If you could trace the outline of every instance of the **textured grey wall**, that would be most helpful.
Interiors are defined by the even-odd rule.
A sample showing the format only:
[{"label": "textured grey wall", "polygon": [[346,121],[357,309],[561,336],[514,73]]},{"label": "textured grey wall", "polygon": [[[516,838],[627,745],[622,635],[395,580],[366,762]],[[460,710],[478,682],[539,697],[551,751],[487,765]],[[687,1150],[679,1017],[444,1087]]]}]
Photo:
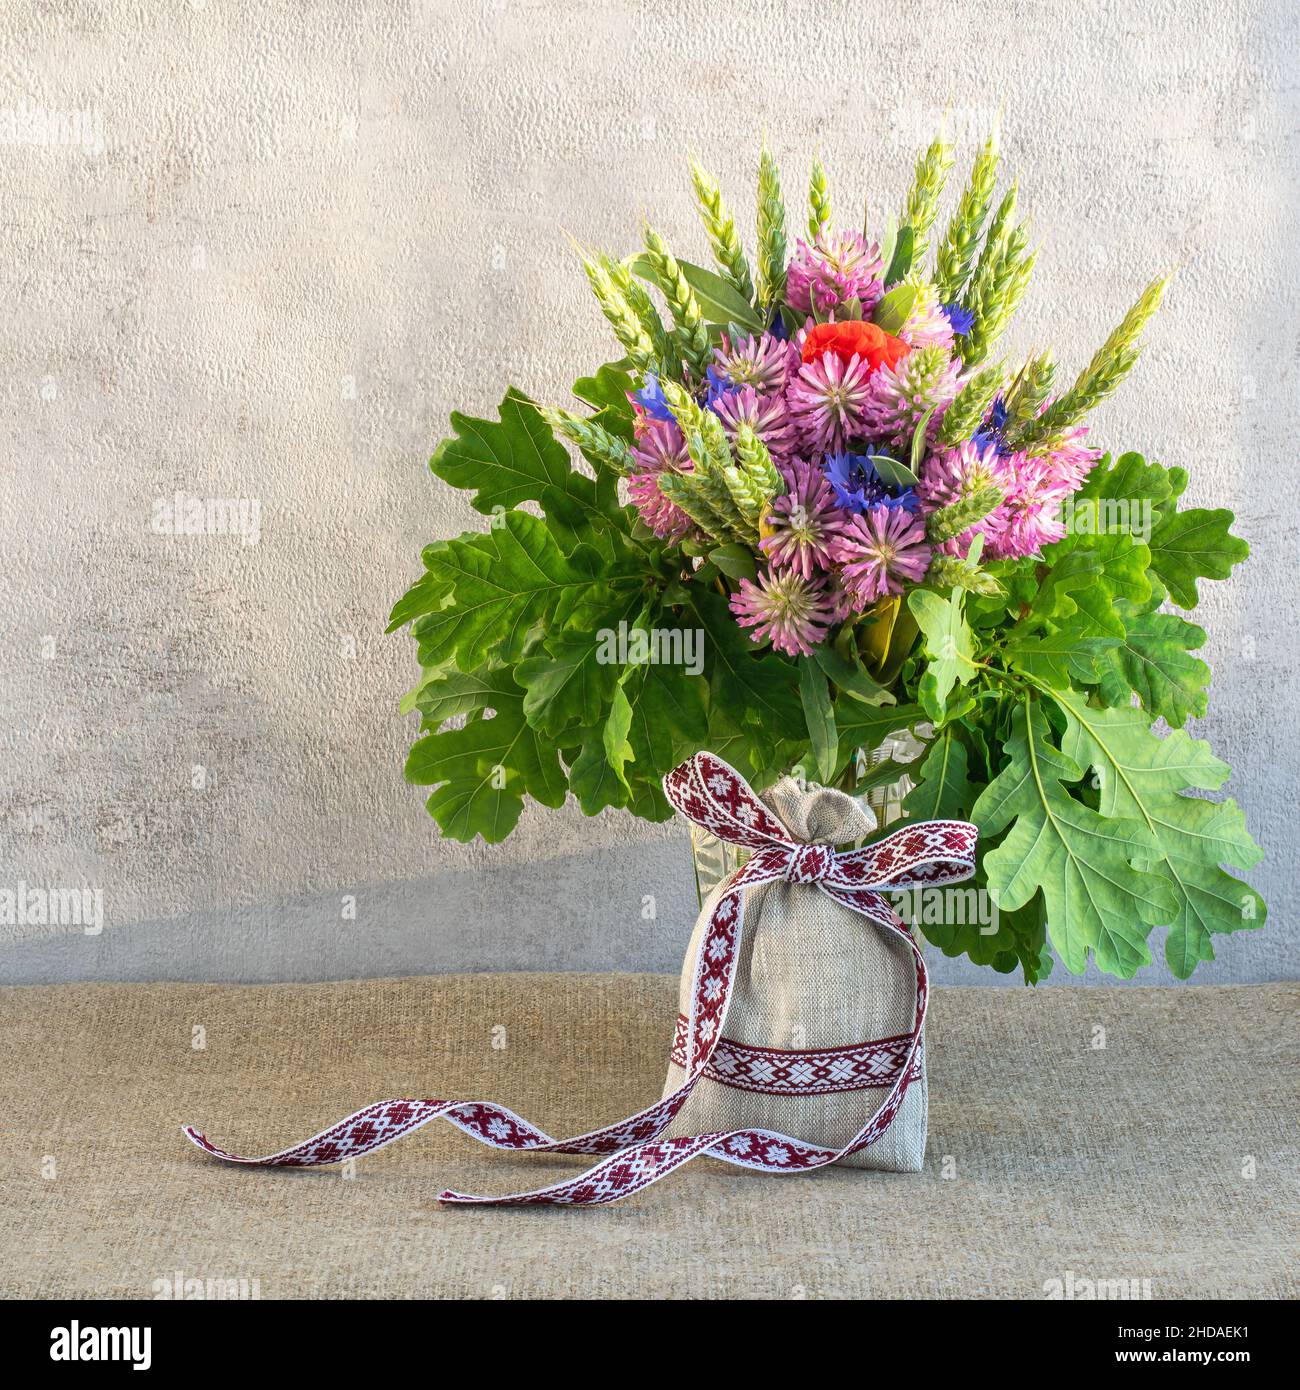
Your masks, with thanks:
[{"label": "textured grey wall", "polygon": [[[843,207],[896,207],[912,156],[947,101],[967,150],[1000,105],[1008,166],[1018,171],[1045,250],[1011,347],[1052,341],[1066,367],[1080,366],[1147,276],[1169,263],[1182,269],[1134,382],[1096,418],[1098,438],[1192,468],[1195,501],[1236,508],[1256,556],[1231,586],[1211,587],[1202,611],[1217,688],[1205,732],[1237,770],[1232,787],[1270,857],[1254,876],[1275,912],[1268,930],[1227,939],[1198,981],[1254,980],[1294,974],[1296,605],[1297,33],[1290,3],[1027,3],[593,3],[196,0],[7,4],[0,19],[0,265],[8,330],[0,335],[3,763],[0,882],[100,890],[103,932],[34,925],[0,928],[0,978],[9,981],[91,978],[294,979],[478,967],[675,969],[690,927],[691,888],[681,829],[533,809],[501,848],[442,843],[399,769],[413,729],[395,710],[414,673],[411,642],[381,635],[387,608],[416,572],[420,543],[481,521],[424,469],[451,407],[489,412],[509,380],[555,401],[611,347],[561,234],[629,249],[643,211],[700,255],[683,158],[692,143],[745,207],[764,128],[796,195],[819,147]],[[155,502],[177,494],[257,502],[259,542],[156,532]],[[642,894],[658,895],[657,920],[641,920]]]}]

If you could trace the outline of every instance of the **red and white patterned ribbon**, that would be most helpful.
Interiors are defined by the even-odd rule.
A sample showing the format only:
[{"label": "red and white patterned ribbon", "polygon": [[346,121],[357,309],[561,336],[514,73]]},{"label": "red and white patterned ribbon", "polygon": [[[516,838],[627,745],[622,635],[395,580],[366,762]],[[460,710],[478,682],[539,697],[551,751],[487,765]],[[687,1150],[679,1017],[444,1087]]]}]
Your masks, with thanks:
[{"label": "red and white patterned ribbon", "polygon": [[[555,1140],[507,1108],[491,1102],[408,1099],[375,1102],[298,1145],[260,1158],[241,1157],[217,1147],[192,1125],[182,1128],[187,1138],[209,1154],[228,1162],[259,1166],[313,1166],[336,1163],[377,1150],[441,1116],[487,1146],[499,1149],[605,1156],[585,1173],[536,1190],[500,1196],[478,1196],[446,1190],[439,1198],[445,1203],[491,1205],[598,1205],[622,1199],[661,1179],[702,1152],[740,1166],[776,1173],[808,1171],[830,1164],[875,1142],[890,1126],[914,1077],[927,1006],[928,978],[921,953],[883,892],[958,882],[973,874],[977,829],[966,822],[940,821],[909,825],[866,848],[840,853],[827,846],[797,844],[736,771],[716,756],[702,751],[663,779],[667,799],[688,819],[719,838],[751,849],[752,857],[729,877],[716,897],[695,963],[690,1014],[679,1046],[685,1077],[681,1088],[624,1121],[568,1139]],[[916,965],[914,1027],[893,1052],[892,1081],[883,1103],[845,1147],[833,1150],[764,1129],[744,1129],[660,1139],[718,1053],[738,959],[746,888],[777,880],[810,884],[906,942]],[[872,1050],[897,1039],[864,1045]]]}]

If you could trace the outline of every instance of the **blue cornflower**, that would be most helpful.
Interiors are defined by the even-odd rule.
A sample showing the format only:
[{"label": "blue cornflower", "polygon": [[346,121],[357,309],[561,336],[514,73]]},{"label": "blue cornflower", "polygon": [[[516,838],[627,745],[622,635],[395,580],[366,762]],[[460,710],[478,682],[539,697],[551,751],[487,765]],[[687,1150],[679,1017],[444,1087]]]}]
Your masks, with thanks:
[{"label": "blue cornflower", "polygon": [[955,336],[964,336],[969,333],[974,321],[974,315],[972,311],[964,308],[957,302],[941,305],[942,311],[947,318]]},{"label": "blue cornflower", "polygon": [[635,399],[650,417],[662,421],[671,421],[675,418],[664,396],[662,387],[656,374],[649,371],[645,378],[645,383],[640,391],[635,393]]},{"label": "blue cornflower", "polygon": [[707,387],[706,406],[712,408],[720,398],[736,391],[740,388],[720,372],[716,366],[710,365],[707,369]]},{"label": "blue cornflower", "polygon": [[[875,506],[884,506],[891,510],[901,509],[913,514],[919,510],[920,502],[912,488],[906,488],[896,494],[880,477],[871,460],[873,455],[842,452],[826,456],[824,470],[834,492],[838,505],[844,510],[861,513]],[[893,455],[882,448],[875,448],[875,455],[894,459]]]},{"label": "blue cornflower", "polygon": [[881,488],[879,479],[867,456],[840,452],[826,456],[824,472],[834,492],[838,505],[846,511],[862,512],[870,505]]},{"label": "blue cornflower", "polygon": [[972,436],[971,442],[982,451],[992,446],[1000,456],[1006,456],[1011,452],[1006,443],[1003,434],[1008,417],[1008,412],[1003,398],[999,396],[994,401],[984,425]]},{"label": "blue cornflower", "polygon": [[885,493],[876,500],[872,505],[883,505],[892,511],[901,509],[911,514],[916,514],[920,508],[920,501],[913,488],[909,487],[904,489],[896,496]]}]

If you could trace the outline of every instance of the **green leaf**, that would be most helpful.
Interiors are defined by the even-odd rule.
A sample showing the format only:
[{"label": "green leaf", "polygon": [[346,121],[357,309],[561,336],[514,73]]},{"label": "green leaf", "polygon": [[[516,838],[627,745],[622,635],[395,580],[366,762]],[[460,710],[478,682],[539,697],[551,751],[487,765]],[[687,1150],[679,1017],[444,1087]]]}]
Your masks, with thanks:
[{"label": "green leaf", "polygon": [[881,252],[887,264],[881,283],[890,287],[905,278],[911,268],[915,236],[913,229],[909,226],[903,226],[897,232],[887,250]]},{"label": "green leaf", "polygon": [[774,653],[758,650],[736,623],[723,597],[691,584],[687,614],[693,614],[705,634],[705,666],[712,697],[759,746],[770,748],[781,738],[798,739],[804,735],[803,709],[798,693],[798,675],[793,666]]},{"label": "green leaf", "polygon": [[826,676],[812,659],[803,659],[798,663],[800,692],[808,734],[818,771],[818,779],[826,785],[834,779],[838,761],[838,736]]},{"label": "green leaf", "polygon": [[[447,837],[467,842],[479,834],[487,843],[497,843],[508,835],[519,819],[525,794],[554,809],[563,804],[566,792],[565,778],[555,750],[528,725],[523,716],[523,691],[504,670],[491,673],[492,688],[481,691],[482,701],[496,711],[493,718],[474,718],[459,729],[426,734],[411,748],[404,773],[408,782],[437,786],[426,806]],[[465,691],[449,678],[449,688],[442,693],[432,685],[426,688],[427,701],[462,700]]]},{"label": "green leaf", "polygon": [[485,667],[468,673],[452,669],[431,668],[403,701],[403,714],[417,708],[422,716],[422,728],[429,731],[436,730],[450,718],[488,707],[495,708],[494,700],[499,697],[507,700],[517,698],[518,686],[510,674],[502,669]]},{"label": "green leaf", "polygon": [[510,510],[483,535],[463,537],[449,543],[445,551],[431,558],[431,572],[454,585],[454,604],[417,620],[421,665],[435,665],[454,653],[462,670],[481,666],[490,655],[502,662],[518,661],[531,628],[545,617],[554,626],[592,606],[608,606],[611,591],[640,586],[637,574],[610,567],[593,548],[581,545],[565,556],[543,521],[527,513]]},{"label": "green leaf", "polygon": [[1005,640],[1005,656],[1014,667],[1056,688],[1068,688],[1072,683],[1096,683],[1101,680],[1099,663],[1122,642],[1125,631],[1123,613],[1150,597],[1150,584],[1146,571],[1148,551],[1125,535],[1072,535],[1044,550],[1045,559],[1051,566],[1044,578],[1025,581],[1037,585],[1027,615],[1009,631]]},{"label": "green leaf", "polygon": [[710,550],[708,558],[719,571],[733,579],[754,579],[756,575],[756,566],[754,554],[749,547],[740,543],[733,543]]},{"label": "green leaf", "polygon": [[[1186,610],[1199,602],[1198,578],[1224,579],[1229,576],[1233,566],[1248,557],[1250,547],[1245,541],[1230,534],[1228,529],[1234,519],[1233,513],[1225,509],[1191,509],[1179,512],[1171,505],[1160,517],[1152,531],[1149,543],[1151,568],[1164,584],[1174,602]],[[1185,487],[1185,475],[1171,471],[1171,497],[1175,502]]]},{"label": "green leaf", "polygon": [[1110,636],[1099,636],[1082,625],[1067,623],[1047,631],[1033,632],[1028,625],[1019,625],[1009,633],[1004,649],[1008,663],[1016,669],[1054,688],[1068,688],[1072,683],[1091,684],[1101,679],[1098,672],[1109,651],[1119,645],[1120,639]]},{"label": "green leaf", "polygon": [[628,786],[611,766],[605,749],[604,726],[585,736],[578,756],[569,769],[569,785],[585,815],[594,816],[607,807],[622,807],[627,805],[629,798]]},{"label": "green leaf", "polygon": [[[678,265],[695,294],[705,318],[710,322],[725,327],[732,322],[752,333],[761,333],[765,326],[759,314],[728,281],[706,269],[679,259]],[[647,257],[639,254],[630,264],[633,273],[658,287],[658,282]]]},{"label": "green leaf", "polygon": [[1147,612],[1124,616],[1126,638],[1098,661],[1101,695],[1108,705],[1128,704],[1130,692],[1136,692],[1144,708],[1153,717],[1163,717],[1172,729],[1183,726],[1189,716],[1202,717],[1206,711],[1210,669],[1205,662],[1188,654],[1205,643],[1206,631],[1171,613]]},{"label": "green leaf", "polygon": [[573,394],[595,408],[596,413],[592,418],[604,428],[628,440],[633,438],[633,410],[627,394],[637,388],[637,382],[629,373],[612,364],[605,364],[592,376],[580,378],[574,383]]},{"label": "green leaf", "polygon": [[705,681],[679,666],[656,664],[646,666],[639,681],[626,683],[633,709],[629,737],[640,773],[655,783],[680,762],[707,744],[708,724],[704,701]]},{"label": "green leaf", "polygon": [[919,705],[870,706],[859,700],[848,699],[837,702],[835,710],[840,749],[840,765],[846,766],[850,755],[859,748],[873,753],[887,737],[902,731],[911,732],[914,725],[924,718],[925,713]]},{"label": "green leaf", "polygon": [[884,482],[903,488],[916,486],[919,480],[914,469],[887,455],[874,454],[868,456],[877,473]]},{"label": "green leaf", "polygon": [[962,609],[963,591],[957,588],[946,598],[929,590],[915,589],[908,595],[908,605],[922,632],[929,663],[921,678],[918,689],[919,699],[926,712],[936,721],[943,720],[948,696],[956,684],[969,682],[976,672],[971,632],[964,619]]},{"label": "green leaf", "polygon": [[396,603],[391,612],[386,632],[392,632],[421,616],[441,610],[449,600],[453,586],[445,577],[425,572]]},{"label": "green leaf", "polygon": [[477,511],[490,515],[498,509],[509,511],[524,501],[538,501],[547,512],[603,515],[593,480],[573,470],[567,450],[559,444],[528,398],[511,386],[499,408],[500,422],[477,419],[454,411],[450,419],[455,434],[438,445],[430,461],[431,471],[456,488],[476,491],[471,503]]},{"label": "green leaf", "polygon": [[1037,700],[1028,699],[1015,707],[1004,752],[1010,762],[977,799],[971,815],[985,837],[1010,829],[999,845],[983,857],[988,883],[1000,910],[1024,907],[1040,889],[1043,895],[1052,943],[1069,972],[1082,974],[1091,949],[1101,970],[1128,979],[1151,958],[1145,939],[1153,924],[1170,920],[1177,906],[1165,879],[1136,866],[1155,852],[1151,832],[1137,820],[1102,816],[1071,796],[1063,784],[1079,782],[1084,768],[1053,744],[1046,716]]},{"label": "green leaf", "polygon": [[903,800],[903,809],[908,818],[915,820],[958,820],[967,818],[980,789],[968,777],[968,755],[964,745],[949,726],[937,734],[919,768],[909,775],[920,780]]},{"label": "green leaf", "polygon": [[620,618],[626,619],[639,603],[639,595],[625,596],[625,607],[612,613],[605,625],[584,624],[580,629],[565,631],[546,637],[545,650],[523,659],[516,668],[519,682],[527,689],[523,710],[529,723],[543,732],[557,735],[573,727],[586,728],[595,724],[614,693],[622,667],[609,658],[607,634],[615,628]]},{"label": "green leaf", "polygon": [[632,720],[632,707],[622,687],[616,685],[612,696],[610,712],[603,729],[602,742],[607,762],[619,780],[626,786],[625,765],[636,756],[628,738]]},{"label": "green leaf", "polygon": [[930,406],[918,422],[914,431],[910,451],[910,470],[913,484],[918,480],[927,446],[927,434],[929,423],[937,406]]},{"label": "green leaf", "polygon": [[[1072,557],[1081,557],[1095,564],[1098,570],[1096,581],[1088,584],[1072,595],[1078,608],[1094,614],[1086,602],[1088,595],[1100,588],[1108,599],[1121,599],[1136,605],[1144,604],[1151,596],[1152,590],[1148,572],[1151,557],[1147,547],[1126,534],[1073,534],[1044,549],[1044,559],[1055,568]],[[1109,613],[1104,617],[1093,617],[1109,635],[1122,635],[1123,624]]]},{"label": "green leaf", "polygon": [[[915,286],[903,285],[897,285],[887,292],[878,303],[873,313],[872,322],[889,334],[897,334],[906,322],[918,295],[918,290]],[[900,232],[900,244],[903,238]]]},{"label": "green leaf", "polygon": [[871,677],[855,652],[852,660],[830,646],[822,646],[815,649],[813,657],[827,677],[838,689],[866,703],[874,705],[895,703],[895,698],[886,688]]},{"label": "green leaf", "polygon": [[915,771],[914,764],[889,757],[870,764],[854,779],[851,791],[853,795],[860,795],[866,791],[884,786],[890,786],[896,783],[904,776],[912,776]]},{"label": "green leaf", "polygon": [[1231,770],[1211,753],[1208,745],[1178,729],[1162,739],[1150,731],[1148,715],[1132,707],[1093,709],[1079,695],[1063,693],[1053,697],[1068,718],[1062,745],[1069,758],[1096,771],[1102,815],[1129,818],[1142,825],[1153,846],[1141,866],[1159,872],[1175,896],[1175,910],[1158,919],[1170,923],[1165,955],[1175,976],[1186,979],[1199,961],[1214,959],[1211,935],[1261,926],[1267,913],[1262,900],[1252,888],[1223,869],[1224,863],[1245,870],[1259,861],[1263,854],[1250,836],[1241,813],[1231,800],[1218,803],[1183,794],[1185,789],[1218,790]]},{"label": "green leaf", "polygon": [[1147,502],[1146,508],[1102,508],[1097,511],[1098,518],[1112,525],[1124,523],[1134,535],[1145,534],[1148,524],[1153,524],[1154,513],[1168,501],[1171,489],[1168,471],[1158,464],[1148,464],[1141,454],[1129,451],[1112,463],[1108,454],[1095,464],[1075,498],[1076,505],[1080,500],[1104,502]]}]

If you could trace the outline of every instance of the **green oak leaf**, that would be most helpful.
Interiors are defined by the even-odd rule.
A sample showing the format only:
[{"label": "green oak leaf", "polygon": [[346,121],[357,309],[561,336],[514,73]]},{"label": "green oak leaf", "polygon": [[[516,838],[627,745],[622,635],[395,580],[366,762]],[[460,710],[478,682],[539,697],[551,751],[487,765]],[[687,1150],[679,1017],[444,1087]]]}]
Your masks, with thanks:
[{"label": "green oak leaf", "polygon": [[1056,688],[1067,688],[1074,682],[1090,684],[1099,680],[1097,664],[1121,639],[1111,636],[1097,636],[1092,633],[1090,619],[1085,626],[1073,621],[1048,630],[1036,632],[1018,627],[1009,634],[1004,651],[1008,662],[1016,669]]},{"label": "green oak leaf", "polygon": [[1094,768],[1099,784],[1101,815],[1139,821],[1154,844],[1143,866],[1162,874],[1176,897],[1176,910],[1163,920],[1170,922],[1165,955],[1175,976],[1188,978],[1199,961],[1214,959],[1211,935],[1262,926],[1267,911],[1255,890],[1220,867],[1225,864],[1244,869],[1256,864],[1263,854],[1250,836],[1241,812],[1232,801],[1214,802],[1183,794],[1185,789],[1218,790],[1231,770],[1211,753],[1207,744],[1177,729],[1162,739],[1149,729],[1150,716],[1130,706],[1110,709],[1092,709],[1078,694],[1062,693],[1053,696],[1068,718],[1062,747],[1076,763]]},{"label": "green oak leaf", "polygon": [[759,650],[736,623],[724,598],[692,583],[683,617],[689,621],[692,615],[704,633],[705,670],[713,700],[722,706],[758,749],[772,749],[778,739],[801,739],[805,732],[803,710],[798,691],[798,675],[794,666],[773,652]]},{"label": "green oak leaf", "polygon": [[588,728],[597,723],[602,709],[611,701],[624,668],[616,661],[617,651],[614,641],[620,622],[628,622],[641,605],[641,594],[634,590],[621,594],[621,604],[598,614],[584,612],[583,622],[545,637],[543,650],[520,661],[516,673],[520,683],[528,689],[523,711],[530,724],[546,733],[557,734],[573,727]]},{"label": "green oak leaf", "polygon": [[610,764],[605,747],[605,732],[603,726],[590,732],[584,737],[578,755],[569,768],[569,787],[577,799],[584,815],[594,816],[607,807],[625,807],[629,798],[629,788]]},{"label": "green oak leaf", "polygon": [[1171,485],[1171,504],[1161,514],[1150,536],[1149,545],[1152,569],[1168,590],[1171,598],[1181,608],[1190,609],[1200,601],[1196,581],[1201,578],[1222,579],[1229,577],[1233,566],[1247,558],[1250,549],[1247,542],[1230,534],[1229,527],[1235,518],[1232,512],[1225,509],[1200,509],[1176,510],[1174,505],[1186,487],[1186,474],[1182,469],[1169,470]]},{"label": "green oak leaf", "polygon": [[[426,806],[446,836],[467,842],[479,834],[488,843],[497,843],[508,835],[519,819],[525,793],[548,807],[557,808],[564,803],[567,784],[555,749],[527,724],[523,714],[524,691],[506,670],[496,670],[484,675],[479,708],[492,708],[494,717],[474,717],[461,728],[424,734],[409,751],[404,774],[410,783],[437,786]],[[466,688],[449,676],[445,692],[431,682],[423,692],[427,704],[436,710],[440,702],[464,703]]]},{"label": "green oak leaf", "polygon": [[969,682],[976,672],[972,636],[963,616],[962,605],[964,591],[956,589],[946,598],[929,590],[915,589],[908,595],[908,605],[922,632],[929,663],[919,683],[918,696],[925,710],[936,722],[942,720],[949,694],[956,684]]},{"label": "green oak leaf", "polygon": [[[1098,574],[1094,585],[1074,589],[1069,595],[1075,606],[1093,612],[1084,605],[1088,595],[1100,587],[1108,600],[1123,600],[1140,606],[1151,597],[1152,587],[1149,577],[1150,553],[1146,546],[1125,534],[1083,534],[1070,534],[1044,549],[1044,558],[1054,569],[1069,557],[1085,556],[1098,566]],[[1115,636],[1122,627],[1103,616],[1096,619],[1100,627]]]},{"label": "green oak leaf", "polygon": [[903,801],[903,810],[908,818],[916,820],[957,820],[966,819],[981,789],[968,778],[968,750],[950,726],[939,731],[918,768],[909,772],[913,779],[920,779]]},{"label": "green oak leaf", "polygon": [[517,685],[503,669],[485,667],[471,672],[462,672],[453,667],[433,667],[422,672],[421,682],[403,697],[401,712],[405,714],[416,708],[422,714],[422,729],[430,731],[436,730],[450,718],[488,707],[494,707],[494,696],[513,698]]},{"label": "green oak leaf", "polygon": [[628,739],[632,718],[632,706],[620,684],[615,687],[611,700],[610,711],[602,732],[602,739],[606,760],[618,779],[626,786],[625,766],[628,762],[634,760],[634,751]]},{"label": "green oak leaf", "polygon": [[1123,641],[1102,655],[1097,662],[1100,693],[1108,705],[1127,705],[1134,691],[1145,709],[1152,717],[1163,717],[1172,728],[1182,727],[1188,718],[1205,716],[1210,667],[1189,653],[1205,644],[1206,631],[1173,614],[1150,611],[1124,614],[1126,632]]},{"label": "green oak leaf", "polygon": [[[1109,613],[1109,602],[1101,589],[1103,559],[1089,548],[1078,548],[1067,551],[1055,559],[1048,571],[1037,584],[1037,590],[1030,605],[1030,611],[1022,621],[1021,630],[1049,622],[1057,622],[1083,614],[1079,625],[1083,627],[1099,626],[1096,635],[1122,636],[1123,622]],[[1101,598],[1100,604],[1090,601],[1090,595]]]},{"label": "green oak leaf", "polygon": [[708,724],[704,701],[705,681],[676,665],[655,663],[642,666],[630,673],[623,687],[630,704],[628,738],[637,775],[656,787],[663,775],[684,759],[707,745]]},{"label": "green oak leaf", "polygon": [[545,617],[553,626],[562,624],[597,605],[608,605],[611,591],[640,585],[637,574],[611,567],[592,547],[578,546],[568,555],[563,553],[543,521],[526,512],[505,512],[485,534],[460,537],[431,559],[431,572],[454,585],[455,604],[417,619],[413,629],[418,640],[421,665],[436,665],[453,652],[461,669],[474,669],[490,657],[508,663],[520,658],[530,629]]},{"label": "green oak leaf", "polygon": [[456,488],[477,490],[470,503],[479,511],[491,515],[498,507],[509,511],[524,501],[541,501],[550,488],[585,505],[595,506],[595,484],[591,479],[573,471],[567,450],[557,441],[529,398],[511,386],[499,406],[499,421],[479,419],[454,411],[450,417],[454,434],[440,443],[429,461],[432,472]]},{"label": "green oak leaf", "polygon": [[636,390],[637,382],[628,372],[613,364],[604,364],[591,376],[580,378],[573,385],[573,395],[595,408],[595,413],[591,418],[607,430],[630,441],[633,437],[633,409],[627,393]]},{"label": "green oak leaf", "polygon": [[1064,785],[1080,781],[1084,769],[1053,743],[1050,726],[1038,700],[1027,698],[1015,707],[1004,752],[1010,761],[977,800],[971,814],[983,837],[1009,830],[1000,843],[982,857],[988,885],[1000,910],[1014,911],[1030,902],[1035,892],[1042,891],[1051,941],[1068,971],[1081,975],[1091,949],[1101,970],[1127,979],[1151,959],[1145,938],[1153,925],[1171,920],[1177,905],[1164,878],[1135,865],[1152,857],[1156,841],[1139,820],[1102,816],[1071,796]]},{"label": "green oak leaf", "polygon": [[451,598],[454,586],[447,578],[426,571],[397,602],[392,609],[386,632],[390,633],[427,614],[436,613],[443,609]]},{"label": "green oak leaf", "polygon": [[1100,508],[1094,513],[1110,530],[1120,525],[1127,526],[1131,534],[1139,535],[1147,531],[1147,524],[1153,524],[1155,514],[1169,499],[1171,488],[1168,470],[1157,464],[1150,464],[1137,452],[1128,452],[1113,461],[1107,454],[1095,464],[1074,499],[1076,504],[1081,500],[1139,502],[1146,501],[1150,506],[1143,509]]}]

